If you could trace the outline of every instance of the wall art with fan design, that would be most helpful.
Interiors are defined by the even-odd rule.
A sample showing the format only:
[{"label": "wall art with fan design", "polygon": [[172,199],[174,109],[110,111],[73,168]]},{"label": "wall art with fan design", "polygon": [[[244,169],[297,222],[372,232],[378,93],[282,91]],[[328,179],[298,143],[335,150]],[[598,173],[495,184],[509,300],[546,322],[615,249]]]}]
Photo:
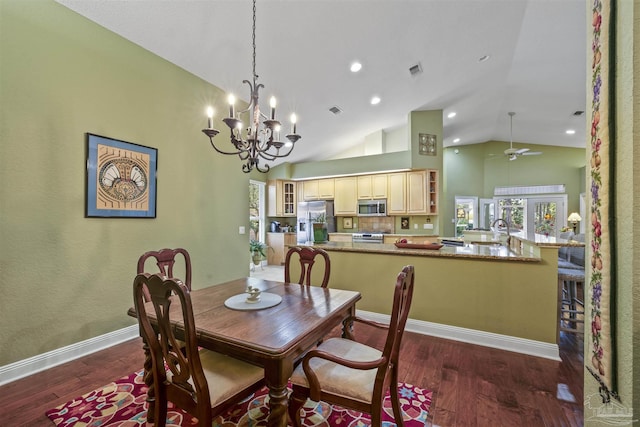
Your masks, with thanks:
[{"label": "wall art with fan design", "polygon": [[157,149],[97,135],[86,133],[87,146],[86,177],[86,217],[141,218],[156,218],[156,211],[157,185],[156,181],[157,169]]}]

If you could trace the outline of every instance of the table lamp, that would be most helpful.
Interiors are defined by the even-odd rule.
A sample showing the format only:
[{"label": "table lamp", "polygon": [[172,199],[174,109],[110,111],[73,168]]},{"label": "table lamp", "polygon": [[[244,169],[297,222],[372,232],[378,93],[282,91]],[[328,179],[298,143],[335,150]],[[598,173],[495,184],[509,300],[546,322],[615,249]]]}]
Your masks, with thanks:
[{"label": "table lamp", "polygon": [[570,214],[568,218],[568,222],[572,223],[573,227],[573,230],[574,234],[577,234],[577,223],[581,221],[581,217],[580,216],[577,212],[574,212]]}]

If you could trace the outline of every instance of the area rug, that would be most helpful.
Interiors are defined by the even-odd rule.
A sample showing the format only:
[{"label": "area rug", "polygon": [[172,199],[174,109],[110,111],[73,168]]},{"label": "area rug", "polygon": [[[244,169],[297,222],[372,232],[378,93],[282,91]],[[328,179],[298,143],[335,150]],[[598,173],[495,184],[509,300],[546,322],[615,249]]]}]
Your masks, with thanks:
[{"label": "area rug", "polygon": [[[147,405],[145,401],[147,388],[143,380],[143,371],[141,370],[48,411],[46,415],[57,426],[69,427],[142,426],[146,425]],[[213,427],[243,427],[266,426],[266,418],[268,414],[268,390],[263,388],[228,410],[214,420]],[[370,416],[359,412],[308,400],[304,407],[303,426],[325,426],[358,427],[370,425]],[[421,427],[425,426],[433,392],[405,383],[399,383],[399,393],[406,427]],[[171,426],[190,426],[197,425],[197,420],[180,409],[173,407],[170,402],[166,425]],[[383,426],[390,427],[397,425],[393,422],[391,403],[387,394],[384,403]]]}]

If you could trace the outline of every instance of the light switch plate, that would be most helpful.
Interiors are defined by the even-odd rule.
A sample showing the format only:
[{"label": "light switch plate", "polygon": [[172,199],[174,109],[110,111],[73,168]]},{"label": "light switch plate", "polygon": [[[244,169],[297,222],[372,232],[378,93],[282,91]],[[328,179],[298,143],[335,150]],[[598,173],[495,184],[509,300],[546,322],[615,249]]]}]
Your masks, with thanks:
[{"label": "light switch plate", "polygon": [[423,229],[433,229],[433,224],[429,223],[425,223],[424,225],[423,223]]},{"label": "light switch plate", "polygon": [[245,234],[245,226],[239,226],[239,234]]}]

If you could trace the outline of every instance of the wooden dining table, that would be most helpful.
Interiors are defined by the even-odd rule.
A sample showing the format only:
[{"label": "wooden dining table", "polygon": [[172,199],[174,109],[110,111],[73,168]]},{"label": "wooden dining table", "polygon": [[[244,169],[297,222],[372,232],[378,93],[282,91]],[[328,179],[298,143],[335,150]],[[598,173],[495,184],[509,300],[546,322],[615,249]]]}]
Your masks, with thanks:
[{"label": "wooden dining table", "polygon": [[[295,361],[326,336],[336,327],[342,324],[344,329],[353,327],[344,322],[350,315],[355,314],[355,304],[361,297],[359,292],[303,285],[247,277],[191,291],[191,297],[199,346],[219,352],[264,368],[265,382],[269,390],[269,408],[268,426],[286,427],[288,398],[287,383],[293,371]],[[248,286],[257,287],[264,293],[279,295],[282,300],[274,307],[258,309],[233,309],[225,306],[225,300],[245,292]],[[145,380],[150,390],[148,416],[153,413],[153,380],[148,370],[151,365],[150,355],[145,344]],[[170,316],[179,337],[183,332],[179,305],[174,304]],[[133,307],[128,310],[129,316],[138,317]],[[149,309],[148,314],[153,323],[154,311]]]}]

